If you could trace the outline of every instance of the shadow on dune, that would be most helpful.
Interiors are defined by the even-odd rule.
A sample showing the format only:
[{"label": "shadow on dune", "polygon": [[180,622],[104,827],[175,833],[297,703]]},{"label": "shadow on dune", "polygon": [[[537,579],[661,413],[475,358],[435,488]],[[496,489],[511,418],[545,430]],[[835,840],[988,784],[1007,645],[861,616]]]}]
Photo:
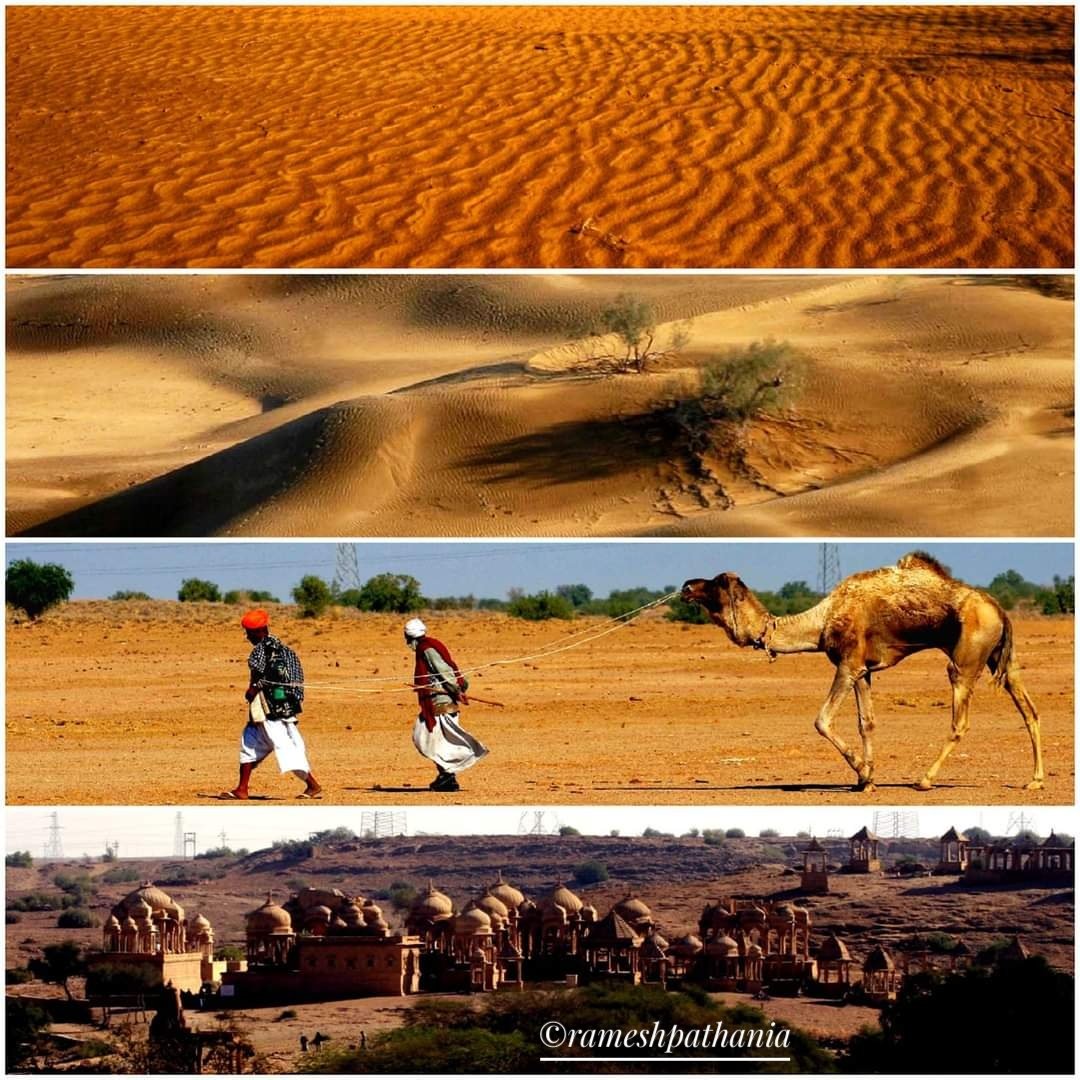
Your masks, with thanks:
[{"label": "shadow on dune", "polygon": [[23,531],[22,536],[207,536],[223,529],[238,516],[254,509],[300,476],[319,449],[326,419],[331,408],[318,410],[281,427],[132,488],[114,494]]},{"label": "shadow on dune", "polygon": [[668,461],[676,451],[654,413],[624,418],[564,422],[481,448],[460,463],[464,468],[482,470],[492,479],[509,482],[526,481],[533,483],[566,484],[615,476]]}]

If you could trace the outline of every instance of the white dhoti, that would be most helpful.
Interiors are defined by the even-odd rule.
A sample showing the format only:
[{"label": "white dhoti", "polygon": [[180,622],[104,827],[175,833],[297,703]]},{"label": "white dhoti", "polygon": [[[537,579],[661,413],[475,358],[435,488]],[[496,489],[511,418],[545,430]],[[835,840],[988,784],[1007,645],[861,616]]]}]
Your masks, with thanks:
[{"label": "white dhoti", "polygon": [[243,729],[240,752],[240,763],[258,765],[273,751],[281,773],[291,772],[305,781],[310,771],[310,767],[303,738],[295,720],[259,719],[266,716],[257,697],[249,710],[249,722]]},{"label": "white dhoti", "polygon": [[435,715],[435,727],[429,731],[422,714],[417,716],[413,731],[413,743],[420,754],[432,761],[441,769],[449,773],[457,773],[474,765],[490,752],[483,744],[460,726],[458,712]]}]

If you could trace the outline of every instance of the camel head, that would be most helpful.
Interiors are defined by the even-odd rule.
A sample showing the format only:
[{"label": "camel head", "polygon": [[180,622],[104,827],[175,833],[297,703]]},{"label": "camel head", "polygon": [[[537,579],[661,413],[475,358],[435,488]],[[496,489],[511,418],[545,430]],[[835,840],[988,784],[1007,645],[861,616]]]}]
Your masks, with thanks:
[{"label": "camel head", "polygon": [[711,579],[691,579],[685,582],[681,591],[681,597],[685,602],[698,604],[707,611],[712,622],[723,629],[732,642],[739,646],[761,647],[760,641],[769,617],[768,612],[752,592],[734,572],[724,572]]}]

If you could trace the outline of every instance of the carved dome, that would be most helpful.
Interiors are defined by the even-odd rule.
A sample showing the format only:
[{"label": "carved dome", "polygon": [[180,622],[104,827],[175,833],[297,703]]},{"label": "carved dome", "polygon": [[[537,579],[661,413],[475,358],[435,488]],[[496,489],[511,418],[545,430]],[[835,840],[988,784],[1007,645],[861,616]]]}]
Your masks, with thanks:
[{"label": "carved dome", "polygon": [[379,921],[383,916],[382,908],[373,903],[365,905],[362,910],[363,919],[367,923],[373,923]]},{"label": "carved dome", "polygon": [[491,920],[487,913],[474,905],[454,919],[454,932],[460,934],[470,934],[491,933]]},{"label": "carved dome", "polygon": [[432,921],[447,919],[453,915],[453,904],[449,897],[434,888],[433,884],[429,882],[428,888],[414,902],[410,910],[410,918]]},{"label": "carved dome", "polygon": [[248,934],[287,934],[292,932],[292,921],[288,912],[273,901],[272,897],[268,895],[266,902],[259,908],[247,914],[246,919],[246,926]]},{"label": "carved dome", "polygon": [[488,887],[487,894],[497,898],[509,909],[518,908],[525,900],[524,894],[514,886],[504,880],[500,869],[496,881]]},{"label": "carved dome", "polygon": [[189,929],[195,933],[211,929],[211,924],[207,918],[200,913],[189,920]]},{"label": "carved dome", "polygon": [[705,945],[705,952],[711,955],[717,955],[727,957],[739,955],[739,950],[738,943],[726,934],[713,939]]},{"label": "carved dome", "polygon": [[583,906],[582,900],[566,887],[565,883],[559,882],[551,894],[549,900],[561,907],[570,915],[579,913]]},{"label": "carved dome", "polygon": [[510,914],[507,905],[500,899],[491,893],[487,893],[476,902],[476,906],[490,915],[497,915],[504,919]]},{"label": "carved dome", "polygon": [[651,911],[645,903],[638,898],[629,895],[614,906],[614,910],[624,919],[632,924],[645,919],[651,919]]}]

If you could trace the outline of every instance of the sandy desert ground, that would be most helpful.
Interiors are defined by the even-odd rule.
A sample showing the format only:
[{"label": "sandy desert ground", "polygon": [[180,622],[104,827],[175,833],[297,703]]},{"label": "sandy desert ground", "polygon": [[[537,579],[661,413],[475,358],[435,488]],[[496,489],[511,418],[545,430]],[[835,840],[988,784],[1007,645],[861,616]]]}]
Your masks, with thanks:
[{"label": "sandy desert ground", "polygon": [[[692,839],[564,837],[412,837],[324,846],[316,856],[284,864],[270,852],[177,865],[175,860],[125,860],[147,881],[195,865],[206,879],[165,889],[191,915],[199,911],[212,921],[218,944],[243,943],[243,915],[261,904],[270,888],[279,898],[303,883],[368,896],[398,880],[422,885],[430,878],[459,904],[476,895],[500,873],[534,899],[542,899],[571,867],[589,858],[605,864],[612,876],[606,883],[573,889],[602,913],[631,891],[646,902],[667,938],[696,930],[702,907],[722,896],[793,898],[794,879],[763,845],[792,849],[790,839],[728,841],[719,850]],[[911,937],[941,930],[961,939],[974,953],[1010,934],[1019,934],[1027,947],[1064,971],[1074,970],[1073,890],[1069,888],[964,888],[951,879],[832,875],[830,895],[797,899],[811,910],[813,946],[835,930],[859,959],[879,942],[891,947]],[[236,1010],[232,1018],[249,1034],[270,1071],[285,1071],[298,1062],[299,1035],[319,1030],[346,1044],[402,1022],[404,1012],[426,996],[407,999],[385,997],[292,1006],[297,1016],[281,1020],[282,1006]],[[792,1023],[826,1040],[844,1039],[878,1018],[876,1009],[822,1003],[814,1000],[775,998],[759,1006],[779,1022]],[[22,913],[20,923],[7,926],[8,966],[21,966],[47,944],[73,937],[97,946],[96,931],[57,930],[55,913]],[[8,870],[7,895],[56,891],[50,881],[56,865]],[[108,909],[137,883],[101,885],[94,913],[104,919]],[[33,983],[13,988],[15,993],[62,994],[59,988]],[[69,865],[63,869],[99,876],[109,864]],[[188,1018],[199,1026],[213,1027],[211,1016],[192,1012]],[[841,862],[844,842],[827,840],[831,853]],[[383,901],[386,916],[396,926],[402,916]],[[928,843],[921,858],[931,862],[937,847]],[[85,1026],[59,1025],[75,1034],[89,1034]],[[720,994],[724,1001],[748,1000],[744,995]]]},{"label": "sandy desert ground", "polygon": [[[518,535],[911,535],[1072,536],[1074,416],[1072,279],[859,276],[565,275],[14,277],[8,285],[7,533],[60,535],[475,536]],[[791,346],[798,386],[782,409],[759,416],[745,431],[741,458],[723,437],[698,454],[671,420],[671,403],[697,388],[704,367],[770,339]],[[582,334],[621,294],[646,300],[656,313],[658,346],[685,328],[685,347],[639,374],[603,374],[596,356],[613,348],[610,339]]]},{"label": "sandy desert ground", "polygon": [[[850,769],[812,726],[834,672],[821,655],[784,656],[770,665],[760,652],[736,649],[716,627],[672,623],[652,613],[604,638],[544,660],[480,671],[473,679],[473,694],[504,703],[504,709],[474,704],[463,721],[492,751],[462,778],[462,792],[449,797],[425,790],[434,772],[410,744],[415,702],[407,688],[361,680],[411,675],[411,657],[402,644],[399,617],[342,612],[337,618],[303,622],[284,610],[274,615],[278,634],[298,650],[309,688],[302,725],[314,769],[330,802],[354,804],[742,804],[817,803],[896,804],[1072,804],[1074,793],[1073,621],[1065,618],[1018,619],[1014,633],[1026,684],[1041,713],[1047,780],[1042,792],[1023,790],[1031,775],[1030,740],[1012,702],[982,682],[973,706],[971,730],[928,794],[912,788],[948,736],[951,699],[943,655],[921,653],[875,678],[877,793],[852,793]],[[7,624],[7,800],[13,804],[189,804],[234,784],[239,738],[246,717],[247,647],[238,628],[239,608],[173,603],[76,602],[30,625]],[[568,625],[528,624],[501,614],[447,613],[431,623],[465,669],[535,651],[567,634]],[[252,792],[290,802],[302,785],[267,762],[256,774]],[[856,739],[854,703],[848,702],[837,729],[845,739]],[[610,669],[614,647],[625,664]]]},{"label": "sandy desert ground", "polygon": [[1063,267],[1073,265],[1073,15],[1070,7],[414,7],[41,7],[7,11],[7,261],[19,267],[483,267]]}]

